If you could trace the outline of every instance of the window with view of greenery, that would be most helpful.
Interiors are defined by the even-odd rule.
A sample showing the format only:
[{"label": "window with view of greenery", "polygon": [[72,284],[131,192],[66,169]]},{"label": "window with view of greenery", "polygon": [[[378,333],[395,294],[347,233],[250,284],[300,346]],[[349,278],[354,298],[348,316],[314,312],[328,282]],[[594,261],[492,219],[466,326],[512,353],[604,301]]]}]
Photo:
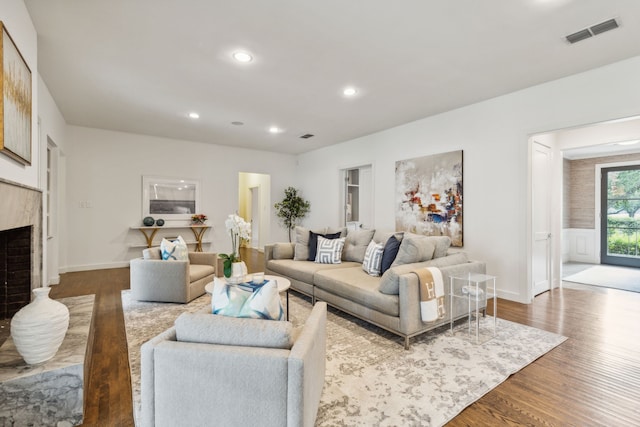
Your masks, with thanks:
[{"label": "window with view of greenery", "polygon": [[607,254],[612,255],[618,255],[636,257],[640,257],[640,178],[640,169],[625,170],[608,172],[607,187]]}]

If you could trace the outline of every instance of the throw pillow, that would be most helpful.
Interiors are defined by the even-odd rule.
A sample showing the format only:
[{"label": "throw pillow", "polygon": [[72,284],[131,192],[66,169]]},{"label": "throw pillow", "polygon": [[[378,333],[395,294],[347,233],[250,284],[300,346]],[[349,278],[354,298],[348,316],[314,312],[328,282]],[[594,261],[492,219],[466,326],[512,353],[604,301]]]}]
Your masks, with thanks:
[{"label": "throw pillow", "polygon": [[344,245],[345,238],[329,239],[319,236],[318,237],[318,241],[317,252],[315,260],[316,263],[331,264],[340,264],[342,252]]},{"label": "throw pillow", "polygon": [[233,317],[278,320],[284,319],[284,314],[277,288],[277,284],[273,281],[269,281],[264,285],[259,287],[252,292],[241,288],[237,286],[229,284],[222,280],[216,279],[212,295],[212,313],[215,314]]},{"label": "throw pillow", "polygon": [[430,236],[427,238],[434,243],[435,248],[433,258],[438,258],[446,256],[449,248],[451,245],[451,241],[450,237],[446,236]]},{"label": "throw pillow", "polygon": [[319,235],[327,239],[335,239],[340,238],[341,234],[340,232],[335,233],[331,234],[322,234],[311,231],[309,233],[309,254],[308,261],[315,261],[317,251],[318,237]]},{"label": "throw pillow", "polygon": [[405,233],[405,234],[399,248],[398,253],[392,265],[393,266],[408,264],[429,260],[433,258],[435,247],[434,243],[426,236],[418,235],[411,233]]},{"label": "throw pillow", "polygon": [[401,243],[394,235],[391,235],[385,244],[382,256],[381,265],[381,274],[383,274],[390,268],[396,257]]},{"label": "throw pillow", "polygon": [[345,245],[343,251],[343,260],[362,263],[364,259],[368,246],[372,240],[375,230],[354,230],[348,232],[345,242]]},{"label": "throw pillow", "polygon": [[[295,237],[294,256],[294,260],[299,261],[305,261],[309,259],[309,240],[310,230],[306,228],[299,226],[295,226]],[[314,232],[319,233],[324,233],[324,228],[319,230],[314,230]]]},{"label": "throw pillow", "polygon": [[370,275],[376,277],[380,276],[381,272],[381,265],[384,247],[382,244],[378,244],[373,241],[371,241],[366,249],[362,266],[364,271]]},{"label": "throw pillow", "polygon": [[162,257],[163,260],[189,261],[188,252],[188,248],[185,241],[180,235],[175,240],[171,241],[163,238],[160,245]]}]

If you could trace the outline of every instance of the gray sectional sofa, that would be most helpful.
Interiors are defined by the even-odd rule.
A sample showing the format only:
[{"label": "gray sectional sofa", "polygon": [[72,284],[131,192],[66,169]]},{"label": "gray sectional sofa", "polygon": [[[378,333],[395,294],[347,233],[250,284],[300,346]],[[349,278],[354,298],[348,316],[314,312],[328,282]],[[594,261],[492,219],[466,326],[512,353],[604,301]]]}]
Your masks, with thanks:
[{"label": "gray sectional sofa", "polygon": [[[486,263],[468,260],[465,252],[455,252],[450,249],[449,237],[422,236],[409,233],[398,233],[369,230],[354,230],[347,233],[345,229],[332,230],[326,229],[312,230],[318,234],[325,235],[340,232],[345,238],[341,264],[323,264],[308,260],[308,250],[310,230],[302,227],[296,227],[296,243],[273,243],[265,246],[265,273],[287,277],[291,282],[291,288],[310,297],[313,304],[317,300],[325,301],[329,305],[403,337],[405,348],[409,348],[410,338],[448,323],[450,319],[449,285],[451,276],[463,276],[472,273],[485,273]],[[446,317],[433,322],[423,322],[420,313],[419,278],[411,271],[428,266],[438,267],[444,276]],[[362,270],[365,252],[371,240],[385,246],[385,254],[390,246],[392,236],[399,244],[398,251],[390,268],[379,277],[375,277]],[[456,319],[468,315],[468,306],[462,299],[455,299],[452,316]]]}]

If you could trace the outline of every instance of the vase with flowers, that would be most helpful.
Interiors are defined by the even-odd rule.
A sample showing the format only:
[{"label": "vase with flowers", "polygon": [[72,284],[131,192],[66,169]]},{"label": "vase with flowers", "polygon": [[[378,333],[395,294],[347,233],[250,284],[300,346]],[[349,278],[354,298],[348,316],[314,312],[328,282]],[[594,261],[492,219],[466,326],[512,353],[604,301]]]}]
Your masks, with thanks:
[{"label": "vase with flowers", "polygon": [[246,265],[242,262],[239,251],[241,242],[250,239],[251,231],[251,225],[241,217],[235,214],[230,214],[225,222],[225,227],[231,238],[232,246],[232,252],[228,254],[220,254],[219,256],[223,259],[224,275],[227,278],[234,278],[240,280],[247,274],[247,270]]},{"label": "vase with flowers", "polygon": [[192,225],[202,225],[206,222],[207,218],[208,217],[204,214],[193,214],[191,218]]}]

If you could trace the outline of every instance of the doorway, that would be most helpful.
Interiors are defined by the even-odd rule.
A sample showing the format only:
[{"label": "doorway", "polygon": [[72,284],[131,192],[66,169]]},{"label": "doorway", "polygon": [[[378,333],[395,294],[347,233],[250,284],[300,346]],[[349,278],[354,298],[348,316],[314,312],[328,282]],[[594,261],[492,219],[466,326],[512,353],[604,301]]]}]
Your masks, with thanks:
[{"label": "doorway", "polygon": [[251,239],[247,242],[243,242],[243,245],[262,251],[265,243],[270,239],[269,233],[271,217],[270,213],[271,200],[270,191],[271,177],[267,174],[241,172],[239,175],[238,215],[251,224]]},{"label": "doorway", "polygon": [[551,192],[549,191],[551,183],[551,148],[536,141],[532,141],[532,207],[532,212],[533,242],[532,257],[532,273],[533,297],[551,289],[551,266],[552,262],[551,255]]},{"label": "doorway", "polygon": [[601,168],[601,213],[600,217],[601,263],[615,265],[631,267],[640,267],[640,164],[605,168]]}]

